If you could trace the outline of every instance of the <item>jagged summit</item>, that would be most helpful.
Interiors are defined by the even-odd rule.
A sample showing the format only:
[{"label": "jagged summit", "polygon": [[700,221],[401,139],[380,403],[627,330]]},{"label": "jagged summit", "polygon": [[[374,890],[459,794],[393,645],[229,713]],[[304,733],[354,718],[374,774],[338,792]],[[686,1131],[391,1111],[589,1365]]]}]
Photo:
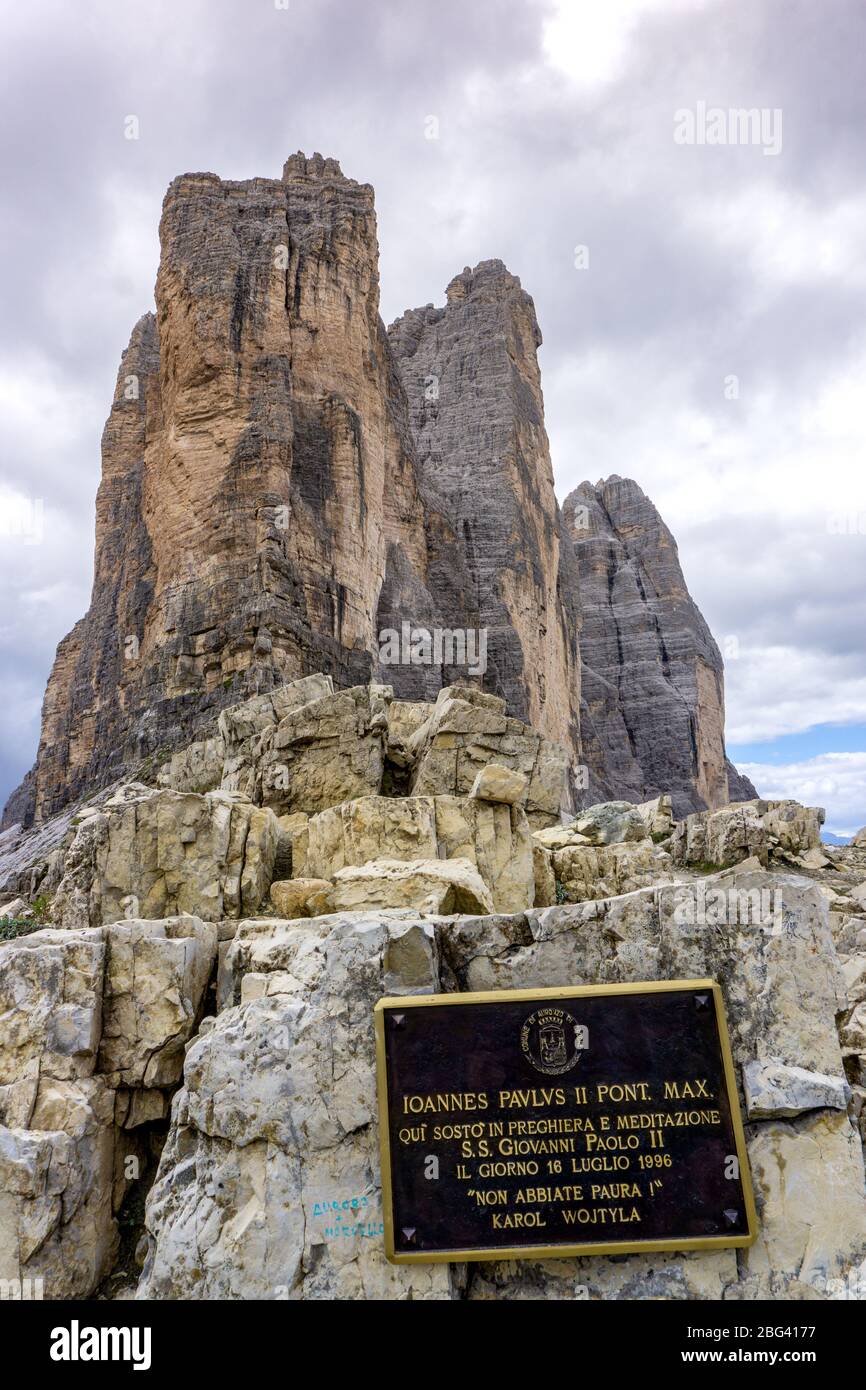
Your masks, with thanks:
[{"label": "jagged summit", "polygon": [[308,158],[301,150],[287,157],[283,168],[282,179],[287,182],[302,178],[321,179],[345,179],[339,161],[331,157],[323,157],[318,151]]}]

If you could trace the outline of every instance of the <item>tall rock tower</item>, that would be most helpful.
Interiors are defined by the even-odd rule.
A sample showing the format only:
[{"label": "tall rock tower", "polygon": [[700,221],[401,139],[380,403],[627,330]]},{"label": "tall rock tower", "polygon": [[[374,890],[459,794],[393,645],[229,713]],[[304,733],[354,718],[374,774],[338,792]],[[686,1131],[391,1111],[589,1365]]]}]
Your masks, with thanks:
[{"label": "tall rock tower", "polygon": [[[498,259],[467,268],[448,285],[446,307],[428,306],[406,312],[388,331],[407,393],[419,465],[426,487],[460,539],[477,621],[488,630],[488,686],[506,697],[510,711],[560,743],[576,747],[579,740],[580,657],[578,643],[578,595],[571,551],[555,496],[537,354],[541,339],[532,299]],[[448,568],[433,541],[430,567],[440,583]]]},{"label": "tall rock tower", "polygon": [[[372,187],[344,177],[335,160],[294,154],[279,179],[223,180],[208,172],[174,179],[164,200],[155,313],[138,322],[122,360],[103,442],[103,474],[97,501],[95,577],[89,612],[61,643],[47,687],[37,765],[10,800],[3,822],[41,820],[98,786],[161,759],[212,720],[218,708],[302,675],[325,670],[340,688],[381,675],[403,696],[433,697],[460,672],[444,666],[377,666],[379,631],[390,626],[490,627],[485,688],[507,696],[511,711],[577,750],[578,675],[573,585],[562,602],[557,589],[563,559],[535,354],[539,337],[531,300],[499,263],[487,263],[452,283],[447,310],[406,317],[427,325],[417,363],[407,362],[406,332],[389,339],[379,316],[378,248]],[[409,415],[418,416],[416,365],[441,355],[440,435]]]},{"label": "tall rock tower", "polygon": [[588,802],[617,796],[638,802],[670,791],[676,816],[756,796],[753,786],[727,761],[724,739],[724,680],[721,654],[686,585],[672,533],[636,482],[615,475],[593,486],[584,482],[567,497],[563,509],[577,564],[582,613],[582,757],[589,770]]}]

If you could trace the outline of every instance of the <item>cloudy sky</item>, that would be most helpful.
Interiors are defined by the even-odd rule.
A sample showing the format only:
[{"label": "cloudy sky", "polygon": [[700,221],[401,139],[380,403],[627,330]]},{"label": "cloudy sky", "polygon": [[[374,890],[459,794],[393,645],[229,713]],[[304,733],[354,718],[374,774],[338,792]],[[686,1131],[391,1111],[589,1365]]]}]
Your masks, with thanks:
[{"label": "cloudy sky", "polygon": [[[443,301],[445,284],[465,265],[499,255],[534,296],[544,337],[541,361],[558,494],[615,472],[638,479],[674,530],[691,590],[727,656],[728,748],[765,795],[784,794],[828,806],[828,828],[844,834],[866,823],[866,484],[863,389],[866,360],[866,90],[859,67],[866,37],[863,0],[284,0],[84,0],[78,5],[32,0],[2,10],[0,124],[5,189],[0,221],[0,673],[0,803],[34,759],[43,689],[57,642],[88,606],[100,438],[120,354],[134,322],[152,303],[161,197],[175,173],[210,169],[225,177],[278,176],[287,153],[300,149],[338,156],[347,175],[375,184],[379,217],[383,315],[388,322],[409,305]],[[753,107],[764,125],[740,131],[726,113]],[[138,117],[139,139],[128,140],[129,116]]]}]

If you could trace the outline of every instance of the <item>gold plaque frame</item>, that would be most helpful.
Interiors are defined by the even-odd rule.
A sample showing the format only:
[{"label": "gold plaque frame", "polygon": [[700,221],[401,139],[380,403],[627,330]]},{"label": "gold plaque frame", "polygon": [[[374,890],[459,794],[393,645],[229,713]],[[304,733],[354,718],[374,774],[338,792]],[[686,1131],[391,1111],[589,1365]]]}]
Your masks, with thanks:
[{"label": "gold plaque frame", "polygon": [[[583,1256],[739,1248],[751,1246],[758,1236],[757,1215],[723,997],[718,983],[707,978],[623,984],[384,997],[379,1000],[374,1011],[376,1050],[380,1157],[386,1258],[393,1264],[459,1263],[477,1261],[565,1258]],[[748,1234],[699,1238],[663,1238],[646,1240],[481,1248],[428,1252],[395,1252],[394,1223],[391,1169],[391,1153],[384,1024],[385,1010],[554,999],[683,991],[695,990],[712,994],[748,1229]]]}]

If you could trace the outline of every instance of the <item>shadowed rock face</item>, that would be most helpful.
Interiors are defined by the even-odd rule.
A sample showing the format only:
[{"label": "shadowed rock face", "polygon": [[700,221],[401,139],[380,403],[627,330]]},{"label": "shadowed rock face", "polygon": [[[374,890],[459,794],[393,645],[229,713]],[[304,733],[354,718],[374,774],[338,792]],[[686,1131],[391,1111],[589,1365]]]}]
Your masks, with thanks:
[{"label": "shadowed rock face", "polygon": [[[3,823],[40,821],[91,790],[135,769],[139,776],[213,722],[220,708],[305,675],[325,671],[340,689],[381,676],[406,698],[430,698],[466,671],[444,664],[378,666],[378,632],[402,625],[491,629],[485,688],[505,696],[512,711],[577,750],[577,650],[573,584],[557,595],[559,572],[572,558],[561,551],[535,352],[539,337],[531,300],[499,263],[489,263],[455,280],[436,337],[419,332],[418,350],[443,357],[442,433],[432,441],[419,421],[415,440],[401,369],[378,314],[378,252],[372,188],[344,177],[336,161],[297,154],[287,161],[282,178],[227,182],[208,172],[174,180],[164,200],[155,313],[138,322],[122,362],[103,442],[103,476],[97,501],[95,577],[90,610],[60,645],[47,688],[37,766],[10,800]],[[406,367],[406,385],[416,398],[416,372]]]},{"label": "shadowed rock face", "polygon": [[674,538],[637,483],[614,476],[594,486],[584,483],[568,496],[563,509],[577,563],[582,615],[582,747],[590,781],[585,803],[617,797],[640,802],[670,791],[676,817],[758,795],[725,758],[723,665],[719,650],[685,583]]},{"label": "shadowed rock face", "polygon": [[[448,285],[446,307],[428,306],[406,312],[388,331],[405,382],[419,465],[425,485],[461,540],[476,620],[488,631],[489,688],[506,697],[509,712],[554,740],[577,747],[579,732],[578,594],[572,575],[572,558],[555,497],[537,356],[541,339],[532,299],[499,260],[488,260],[465,270]],[[447,558],[434,543],[431,557],[439,575],[448,571]]]}]

